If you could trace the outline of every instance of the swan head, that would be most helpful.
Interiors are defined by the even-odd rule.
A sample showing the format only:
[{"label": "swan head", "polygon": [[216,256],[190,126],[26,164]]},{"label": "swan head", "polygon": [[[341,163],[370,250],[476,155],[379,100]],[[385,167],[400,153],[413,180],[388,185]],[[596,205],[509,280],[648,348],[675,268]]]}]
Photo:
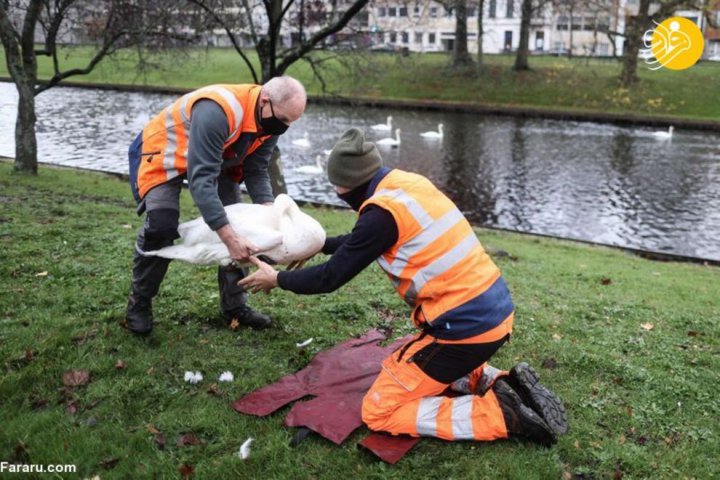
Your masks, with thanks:
[{"label": "swan head", "polygon": [[273,212],[278,217],[286,216],[291,216],[300,211],[299,208],[292,198],[286,194],[279,194],[275,199],[272,206]]},{"label": "swan head", "polygon": [[672,135],[674,131],[674,126],[670,126],[668,131],[670,135]]},{"label": "swan head", "polygon": [[444,127],[443,123],[439,123],[438,126],[438,130],[441,135],[444,133]]}]

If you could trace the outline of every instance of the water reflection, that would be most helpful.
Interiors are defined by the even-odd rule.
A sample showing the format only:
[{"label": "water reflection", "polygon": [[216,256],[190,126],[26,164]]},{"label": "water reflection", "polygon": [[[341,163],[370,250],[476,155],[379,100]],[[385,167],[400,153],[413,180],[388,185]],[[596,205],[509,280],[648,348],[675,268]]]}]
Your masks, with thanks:
[{"label": "water reflection", "polygon": [[[400,148],[381,148],[386,165],[422,173],[438,184],[474,222],[487,225],[716,259],[720,259],[720,139],[720,135],[706,132],[676,130],[672,141],[658,141],[650,129],[550,120],[533,120],[463,114],[311,105],[302,119],[296,123],[280,141],[289,192],[296,198],[340,204],[324,176],[301,173],[295,169],[305,165],[314,165],[316,156],[331,148],[341,132],[352,126],[364,127],[384,122],[389,113],[403,132]],[[38,96],[38,133],[40,161],[115,172],[127,172],[126,153],[129,143],[153,114],[174,100],[175,96],[116,92],[57,87]],[[16,93],[12,84],[0,83],[0,155],[13,156]],[[418,133],[437,129],[438,123],[444,123],[444,140],[422,139]],[[311,146],[298,147],[291,142],[302,137],[308,131]],[[370,140],[388,137],[391,133],[367,131]]]}]

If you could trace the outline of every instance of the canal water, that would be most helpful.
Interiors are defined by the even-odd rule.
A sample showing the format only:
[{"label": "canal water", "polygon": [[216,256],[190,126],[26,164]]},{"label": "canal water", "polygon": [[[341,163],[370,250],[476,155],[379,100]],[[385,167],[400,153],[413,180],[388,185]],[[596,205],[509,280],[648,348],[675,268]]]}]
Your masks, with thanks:
[{"label": "canal water", "polygon": [[[391,136],[391,132],[378,132],[368,128],[393,116],[393,128],[400,128],[400,147],[380,147],[386,165],[424,174],[446,192],[475,224],[711,259],[720,261],[720,135],[716,133],[676,129],[671,139],[657,138],[655,128],[631,127],[581,122],[513,118],[459,113],[376,109],[363,107],[309,105],[306,113],[280,140],[288,190],[293,198],[335,204],[341,204],[323,174],[306,173],[302,167],[315,165],[319,156],[321,163],[339,135],[350,126],[365,128],[371,141]],[[56,87],[37,97],[39,156],[41,162],[127,174],[127,147],[151,116],[173,101],[176,96]],[[0,83],[0,155],[14,156],[14,130],[17,96],[13,84]],[[419,133],[436,130],[443,123],[443,139],[425,139]],[[310,147],[295,144],[307,131]]]}]

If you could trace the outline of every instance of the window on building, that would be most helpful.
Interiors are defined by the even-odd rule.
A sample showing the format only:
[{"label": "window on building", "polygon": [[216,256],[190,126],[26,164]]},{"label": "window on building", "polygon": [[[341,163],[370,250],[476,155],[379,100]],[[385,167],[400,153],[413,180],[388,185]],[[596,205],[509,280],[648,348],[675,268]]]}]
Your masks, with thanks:
[{"label": "window on building", "polygon": [[433,45],[436,43],[436,34],[434,33],[429,33],[428,38],[428,44]]},{"label": "window on building", "polygon": [[386,15],[386,8],[384,7],[380,7],[378,10],[378,16],[381,17],[385,17]]},{"label": "window on building", "polygon": [[413,9],[413,15],[416,19],[417,18],[420,16],[420,8],[419,6],[415,6]]},{"label": "window on building", "polygon": [[470,18],[474,18],[477,14],[476,9],[474,8],[468,8],[467,11],[467,17]]},{"label": "window on building", "polygon": [[570,28],[568,28],[569,17],[567,16],[559,16],[557,22],[556,29],[559,31],[566,31]]},{"label": "window on building", "polygon": [[608,17],[599,17],[597,27],[599,31],[608,31],[610,27],[610,18]]},{"label": "window on building", "polygon": [[506,18],[513,18],[514,12],[514,0],[506,0]]},{"label": "window on building", "polygon": [[409,42],[409,33],[407,32],[402,32],[402,43],[404,44],[408,44]]},{"label": "window on building", "polygon": [[609,54],[609,44],[607,43],[598,43],[597,48],[597,55],[604,56],[610,55]]},{"label": "window on building", "polygon": [[497,0],[490,0],[489,6],[489,10],[488,14],[489,18],[496,18],[497,4]]},{"label": "window on building", "polygon": [[390,33],[390,43],[397,43],[397,34],[395,32],[391,32],[393,33]]},{"label": "window on building", "polygon": [[399,17],[407,17],[408,15],[407,7],[403,7],[405,6],[399,8]]},{"label": "window on building", "polygon": [[444,10],[444,16],[447,18],[449,18],[453,16],[454,9],[452,7],[448,8],[446,7]]},{"label": "window on building", "polygon": [[415,34],[415,38],[414,42],[417,44],[422,44],[423,38],[423,33],[419,32],[416,32]]},{"label": "window on building", "polygon": [[573,31],[577,31],[581,30],[582,24],[582,17],[580,16],[572,16],[572,23],[571,27]]},{"label": "window on building", "polygon": [[395,7],[388,7],[388,16],[391,17],[396,17],[397,15],[397,8]]},{"label": "window on building", "polygon": [[583,20],[583,30],[587,31],[591,31],[595,30],[595,25],[596,17],[590,16],[585,16]]},{"label": "window on building", "polygon": [[430,17],[433,18],[437,18],[437,7],[431,7],[430,10]]}]

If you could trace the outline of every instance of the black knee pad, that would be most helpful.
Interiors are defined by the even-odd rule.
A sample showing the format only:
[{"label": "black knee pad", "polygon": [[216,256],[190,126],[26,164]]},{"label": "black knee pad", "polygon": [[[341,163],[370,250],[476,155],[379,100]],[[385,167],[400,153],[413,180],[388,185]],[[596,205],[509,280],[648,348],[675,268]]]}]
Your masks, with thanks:
[{"label": "black knee pad", "polygon": [[145,240],[145,249],[161,248],[170,245],[176,239],[180,237],[177,230],[179,223],[179,211],[174,209],[158,209],[147,212],[147,219],[144,232]]}]

